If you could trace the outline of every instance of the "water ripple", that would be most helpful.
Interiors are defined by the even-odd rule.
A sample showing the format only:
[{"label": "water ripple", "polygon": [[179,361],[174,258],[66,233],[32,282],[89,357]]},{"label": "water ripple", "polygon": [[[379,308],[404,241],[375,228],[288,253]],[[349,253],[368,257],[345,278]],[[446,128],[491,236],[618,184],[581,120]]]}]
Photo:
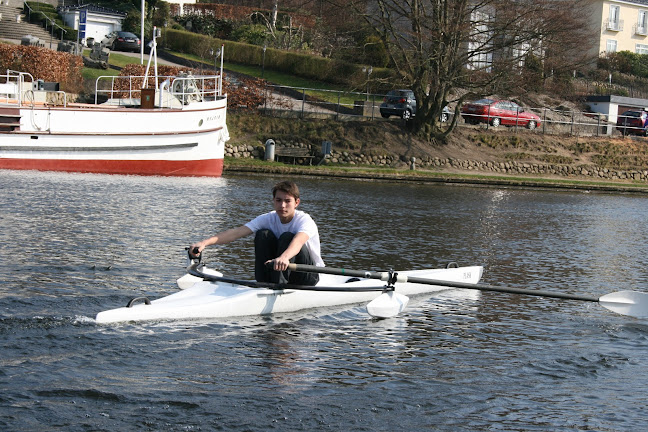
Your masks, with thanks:
[{"label": "water ripple", "polygon": [[[178,291],[174,281],[184,273],[185,247],[193,241],[245,221],[270,208],[269,194],[276,177],[233,177],[217,179],[187,179],[0,171],[1,242],[8,247],[0,248],[0,374],[0,430],[176,430],[283,431],[324,430],[382,431],[403,430],[475,431],[490,430],[641,430],[648,420],[641,406],[645,406],[648,328],[641,320],[617,315],[595,304],[467,290],[447,290],[432,296],[413,297],[403,315],[379,321],[366,315],[364,304],[264,317],[97,325],[93,318],[99,310],[125,305],[131,297],[157,298]],[[313,214],[320,228],[325,262],[330,266],[374,270],[441,266],[449,262],[485,266],[484,283],[594,296],[625,289],[648,290],[644,275],[648,246],[644,228],[646,198],[639,196],[340,181],[302,178],[302,209]],[[252,277],[252,241],[244,241],[207,250],[207,261],[234,277]]]}]

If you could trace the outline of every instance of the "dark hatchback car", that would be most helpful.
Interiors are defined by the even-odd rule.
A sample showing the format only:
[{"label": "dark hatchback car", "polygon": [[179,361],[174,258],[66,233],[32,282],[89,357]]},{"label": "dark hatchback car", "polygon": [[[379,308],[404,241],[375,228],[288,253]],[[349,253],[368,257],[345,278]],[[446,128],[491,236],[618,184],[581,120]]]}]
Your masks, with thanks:
[{"label": "dark hatchback car", "polygon": [[[393,90],[388,93],[380,107],[380,112],[382,117],[387,118],[393,115],[400,117],[405,120],[408,120],[416,114],[417,103],[414,94],[412,90],[400,89],[402,90]],[[440,122],[445,123],[451,121],[454,113],[445,105],[439,118]]]},{"label": "dark hatchback car", "polygon": [[645,110],[628,110],[619,116],[615,127],[625,136],[631,134],[648,136],[648,112]]},{"label": "dark hatchback car", "polygon": [[412,90],[401,89],[389,91],[385,97],[383,102],[380,106],[380,112],[382,117],[387,118],[393,115],[401,117],[404,120],[408,120],[416,114],[416,100]]},{"label": "dark hatchback car", "polygon": [[139,38],[134,34],[130,32],[122,31],[118,31],[108,34],[102,43],[113,51],[126,51],[139,52],[141,49],[141,42]]}]

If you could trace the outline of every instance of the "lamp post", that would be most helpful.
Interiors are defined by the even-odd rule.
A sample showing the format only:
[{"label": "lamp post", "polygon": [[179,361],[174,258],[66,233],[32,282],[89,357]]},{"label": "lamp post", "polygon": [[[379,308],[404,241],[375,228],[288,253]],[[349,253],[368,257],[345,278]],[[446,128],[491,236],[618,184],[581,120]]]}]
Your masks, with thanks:
[{"label": "lamp post", "polygon": [[261,78],[264,78],[265,60],[265,58],[267,47],[267,46],[265,43],[263,47],[262,65],[262,73]]},{"label": "lamp post", "polygon": [[370,66],[366,67],[363,67],[362,71],[367,74],[366,77],[366,99],[368,102],[368,90],[369,78],[372,72],[373,72],[373,68]]},{"label": "lamp post", "polygon": [[220,49],[216,50],[212,49],[211,47],[209,52],[211,56],[214,56],[215,66],[215,73],[219,72],[218,71],[218,59],[220,56],[221,62],[221,66],[219,76],[219,85],[218,83],[219,94],[222,90],[222,73],[223,65],[224,49],[224,45],[222,45]]},{"label": "lamp post", "polygon": [[215,52],[213,48],[210,48],[209,55],[210,53],[210,56],[214,57],[215,71],[218,69],[217,65],[217,61],[219,54],[219,52]]},{"label": "lamp post", "polygon": [[145,29],[145,0],[141,0],[141,20],[140,24],[141,28],[140,34],[141,32],[140,39],[141,43],[140,44],[140,64],[144,65],[144,51]]}]

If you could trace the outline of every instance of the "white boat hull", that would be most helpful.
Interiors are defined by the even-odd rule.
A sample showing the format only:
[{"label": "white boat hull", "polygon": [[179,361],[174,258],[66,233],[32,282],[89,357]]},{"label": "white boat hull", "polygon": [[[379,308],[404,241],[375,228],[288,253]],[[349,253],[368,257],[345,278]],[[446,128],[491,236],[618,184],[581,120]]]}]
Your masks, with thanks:
[{"label": "white boat hull", "polygon": [[[191,98],[183,98],[182,94],[175,96],[163,87],[155,91],[155,100],[159,104],[144,108],[140,103],[139,90],[129,92],[123,99],[112,99],[103,104],[52,103],[43,102],[51,92],[24,89],[32,85],[8,74],[3,80],[17,80],[16,88],[21,88],[22,100],[0,98],[0,169],[9,169],[149,175],[184,176],[218,176],[222,175],[225,143],[229,138],[226,122],[227,96],[219,94],[217,78],[191,78],[201,83],[201,89],[208,84],[213,84],[212,89]],[[137,92],[138,100],[131,97]],[[37,101],[29,102],[28,97]]]},{"label": "white boat hull", "polygon": [[[155,320],[208,319],[295,312],[306,309],[327,307],[368,302],[379,296],[381,292],[357,292],[349,291],[342,292],[294,290],[285,290],[281,291],[264,288],[255,288],[227,283],[201,281],[188,288],[174,294],[152,301],[148,305],[142,303],[101,312],[96,317],[97,323],[107,323]],[[398,272],[402,275],[473,284],[479,283],[484,268],[478,266],[457,268],[409,271]],[[382,286],[382,282],[370,279],[364,279],[347,283],[348,277],[322,274],[318,286],[339,286],[348,288]],[[430,293],[450,289],[443,286],[409,283],[395,283],[395,292],[410,296]]]}]

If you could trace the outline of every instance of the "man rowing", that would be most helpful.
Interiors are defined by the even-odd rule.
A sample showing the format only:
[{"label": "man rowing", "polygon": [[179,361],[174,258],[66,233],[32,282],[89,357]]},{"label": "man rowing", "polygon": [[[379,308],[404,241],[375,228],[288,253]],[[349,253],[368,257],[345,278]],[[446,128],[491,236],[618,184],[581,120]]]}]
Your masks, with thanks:
[{"label": "man rowing", "polygon": [[319,275],[315,273],[290,272],[287,268],[290,263],[324,266],[320,251],[320,240],[317,226],[309,214],[297,209],[300,202],[300,193],[297,185],[291,181],[282,181],[274,186],[272,191],[274,211],[260,215],[244,225],[220,232],[209,238],[192,245],[189,251],[193,254],[196,247],[200,254],[207,246],[216,244],[220,245],[226,244],[251,234],[255,234],[255,279],[260,282],[286,283],[302,285],[315,285],[319,280]]}]

